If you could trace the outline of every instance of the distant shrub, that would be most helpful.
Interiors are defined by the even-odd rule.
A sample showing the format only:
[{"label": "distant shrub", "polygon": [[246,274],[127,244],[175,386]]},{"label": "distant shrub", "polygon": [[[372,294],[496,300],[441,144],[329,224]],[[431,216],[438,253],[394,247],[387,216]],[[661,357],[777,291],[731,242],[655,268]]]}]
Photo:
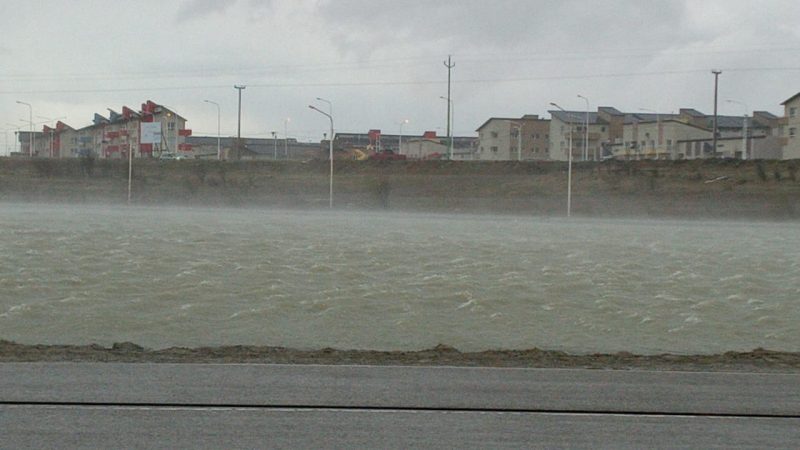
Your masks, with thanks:
[{"label": "distant shrub", "polygon": [[790,180],[794,182],[798,181],[797,180],[798,165],[797,165],[796,161],[793,160],[788,163],[787,168],[789,175]]},{"label": "distant shrub", "polygon": [[756,167],[758,178],[762,181],[767,181],[768,177],[766,173],[766,172],[763,161],[759,161],[756,163]]},{"label": "distant shrub", "polygon": [[32,161],[36,172],[39,176],[49,178],[55,175],[56,171],[55,162],[50,159],[36,159]]}]

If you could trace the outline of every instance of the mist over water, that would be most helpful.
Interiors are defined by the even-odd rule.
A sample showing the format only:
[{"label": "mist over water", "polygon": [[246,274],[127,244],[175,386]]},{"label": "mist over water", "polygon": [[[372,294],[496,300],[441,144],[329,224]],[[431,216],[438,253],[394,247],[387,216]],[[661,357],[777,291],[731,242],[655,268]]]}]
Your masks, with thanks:
[{"label": "mist over water", "polygon": [[800,351],[800,335],[795,331],[800,319],[800,234],[796,223],[701,222],[567,219],[357,212],[305,212],[269,210],[61,206],[0,204],[0,338],[24,343],[80,344],[130,341],[150,347],[250,344],[311,348],[374,349],[422,349],[445,343],[464,350],[543,348],[574,352],[711,353],[758,348]]}]

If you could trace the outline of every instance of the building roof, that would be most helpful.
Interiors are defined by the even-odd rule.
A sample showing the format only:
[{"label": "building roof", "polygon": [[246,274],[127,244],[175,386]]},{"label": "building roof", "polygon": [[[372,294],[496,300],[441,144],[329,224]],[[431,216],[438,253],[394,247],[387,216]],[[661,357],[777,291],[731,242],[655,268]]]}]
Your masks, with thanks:
[{"label": "building roof", "polygon": [[622,112],[613,107],[603,106],[602,107],[598,107],[598,111],[601,112],[614,116],[623,116],[626,114]]},{"label": "building roof", "polygon": [[[553,118],[565,123],[571,123],[582,124],[586,122],[587,111],[573,111],[549,110],[549,112]],[[588,119],[589,125],[603,124],[607,124],[607,122],[601,119],[597,112],[588,112]]]},{"label": "building roof", "polygon": [[516,122],[520,121],[539,122],[547,122],[550,120],[548,119],[541,118],[537,115],[527,114],[520,118],[494,117],[488,119],[480,126],[475,131],[479,131],[488,125],[491,121],[505,121]]},{"label": "building roof", "polygon": [[775,115],[768,111],[754,111],[753,114],[754,116],[758,116],[769,119],[779,119],[779,117]]},{"label": "building roof", "polygon": [[781,105],[786,105],[786,104],[791,102],[799,97],[800,97],[800,92],[781,103]]}]

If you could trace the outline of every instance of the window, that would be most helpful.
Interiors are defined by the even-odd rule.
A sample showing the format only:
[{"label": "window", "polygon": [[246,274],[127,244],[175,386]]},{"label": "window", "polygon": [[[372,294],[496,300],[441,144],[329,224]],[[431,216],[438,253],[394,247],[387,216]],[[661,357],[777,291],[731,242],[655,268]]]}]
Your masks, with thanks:
[{"label": "window", "polygon": [[797,109],[796,107],[793,107],[789,108],[789,116],[793,118],[796,117],[797,113]]},{"label": "window", "polygon": [[494,138],[498,138],[498,132],[491,132],[491,137]]},{"label": "window", "polygon": [[666,142],[667,147],[670,151],[671,150],[673,145],[673,141],[671,139],[667,139]]},{"label": "window", "polygon": [[789,128],[789,136],[790,138],[794,138],[796,134],[796,128]]},{"label": "window", "polygon": [[175,122],[171,121],[172,122],[168,122],[168,130],[171,131],[175,130]]},{"label": "window", "polygon": [[601,132],[605,132],[606,131],[606,127],[601,127]]},{"label": "window", "polygon": [[498,147],[496,146],[492,146],[491,149],[491,151],[496,153],[497,151],[498,153]]}]

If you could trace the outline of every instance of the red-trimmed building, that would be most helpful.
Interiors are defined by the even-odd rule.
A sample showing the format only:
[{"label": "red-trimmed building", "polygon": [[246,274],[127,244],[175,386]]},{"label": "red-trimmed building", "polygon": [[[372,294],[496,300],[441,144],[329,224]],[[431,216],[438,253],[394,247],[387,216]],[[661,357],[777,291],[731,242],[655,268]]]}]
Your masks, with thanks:
[{"label": "red-trimmed building", "polygon": [[[142,104],[139,112],[123,105],[121,113],[110,109],[107,117],[96,113],[91,125],[76,130],[60,121],[53,128],[45,126],[41,135],[36,138],[44,142],[36,142],[34,157],[65,158],[91,155],[103,159],[127,159],[130,151],[135,158],[157,156],[162,153],[191,154],[192,146],[186,143],[186,137],[191,135],[191,130],[186,129],[186,119],[168,108],[148,100]],[[141,123],[160,123],[161,134],[160,143],[141,143]]]}]

